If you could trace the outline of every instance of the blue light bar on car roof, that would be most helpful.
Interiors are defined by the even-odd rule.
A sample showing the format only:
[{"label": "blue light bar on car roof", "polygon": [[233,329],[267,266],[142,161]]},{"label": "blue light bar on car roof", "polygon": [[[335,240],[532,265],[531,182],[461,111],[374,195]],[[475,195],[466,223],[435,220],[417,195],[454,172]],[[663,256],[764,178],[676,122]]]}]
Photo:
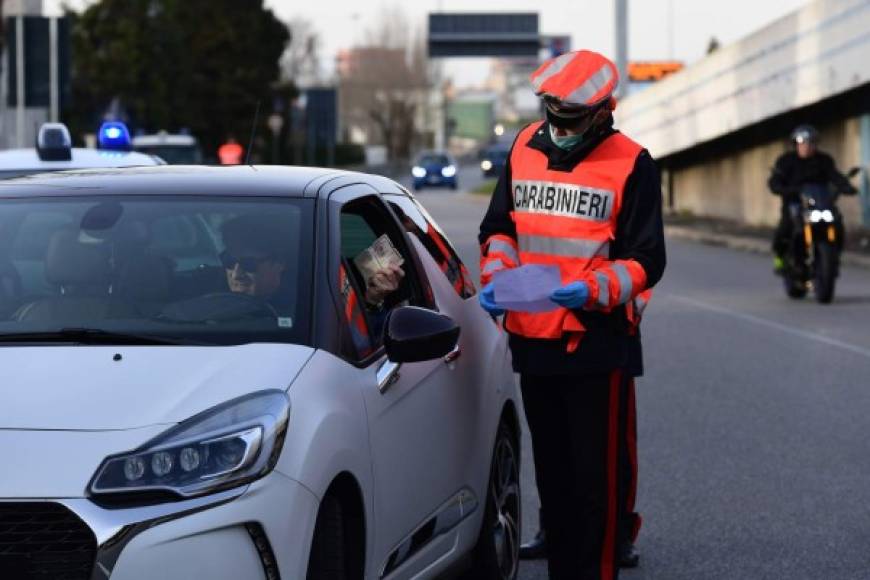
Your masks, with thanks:
[{"label": "blue light bar on car roof", "polygon": [[114,151],[132,151],[132,140],[128,128],[124,123],[116,121],[107,121],[101,125],[98,135],[98,149]]}]

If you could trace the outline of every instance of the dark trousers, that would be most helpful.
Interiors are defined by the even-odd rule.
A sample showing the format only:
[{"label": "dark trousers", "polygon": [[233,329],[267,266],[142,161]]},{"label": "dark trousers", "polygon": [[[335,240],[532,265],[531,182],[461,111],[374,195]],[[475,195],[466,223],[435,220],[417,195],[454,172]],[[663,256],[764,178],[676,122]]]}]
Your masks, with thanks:
[{"label": "dark trousers", "polygon": [[627,440],[631,378],[616,372],[610,375],[588,376],[521,376],[523,399],[532,439],[544,525],[547,535],[548,566],[550,580],[610,580],[618,577],[616,546],[630,537],[639,525],[639,518],[630,525],[621,521],[620,510],[633,511],[633,499],[629,491],[632,459]]},{"label": "dark trousers", "polygon": [[[624,453],[628,460],[620,463],[620,477],[627,490],[625,502],[618,505],[618,515],[621,542],[636,542],[642,525],[642,517],[636,510],[636,503],[638,480],[637,427],[636,410],[635,384],[633,379],[622,382],[624,389],[623,394],[626,398],[626,406],[625,437],[621,440],[625,445]],[[541,475],[540,470],[536,469],[536,481],[539,488],[541,484]],[[539,528],[544,531],[543,513],[539,517]]]}]

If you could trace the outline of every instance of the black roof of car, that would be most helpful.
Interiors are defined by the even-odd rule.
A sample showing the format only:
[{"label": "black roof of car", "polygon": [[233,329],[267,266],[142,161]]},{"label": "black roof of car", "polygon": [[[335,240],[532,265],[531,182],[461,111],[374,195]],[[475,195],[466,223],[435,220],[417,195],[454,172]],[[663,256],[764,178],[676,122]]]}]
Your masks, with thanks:
[{"label": "black roof of car", "polygon": [[237,195],[292,197],[316,197],[325,195],[339,187],[360,183],[368,184],[380,193],[406,194],[405,190],[391,180],[382,176],[325,168],[278,166],[180,166],[179,165],[114,169],[94,169],[37,174],[0,181],[0,197],[13,198],[37,193],[42,196],[86,195],[197,195]]}]

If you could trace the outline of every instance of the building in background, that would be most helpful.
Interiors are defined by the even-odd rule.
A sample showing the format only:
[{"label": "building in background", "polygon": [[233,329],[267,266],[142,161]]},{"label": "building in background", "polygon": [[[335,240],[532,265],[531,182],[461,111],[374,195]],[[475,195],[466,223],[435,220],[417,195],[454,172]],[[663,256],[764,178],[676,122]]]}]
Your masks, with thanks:
[{"label": "building in background", "polygon": [[865,169],[860,198],[842,198],[839,204],[848,225],[870,226],[870,189],[866,177],[870,162],[870,47],[870,4],[865,0],[817,0],[732,44],[718,48],[702,60],[621,101],[616,113],[619,128],[644,144],[662,165],[667,205],[675,211],[740,221],[757,225],[774,225],[779,219],[779,200],[768,192],[766,182],[776,158],[790,146],[788,138],[793,127],[808,122],[821,129],[821,148],[833,155],[841,169],[859,165]]},{"label": "building in background", "polygon": [[65,18],[43,18],[43,0],[3,0],[3,51],[0,60],[0,148],[31,146],[35,141],[38,128],[47,121],[60,121],[60,110],[69,98],[69,21]]}]

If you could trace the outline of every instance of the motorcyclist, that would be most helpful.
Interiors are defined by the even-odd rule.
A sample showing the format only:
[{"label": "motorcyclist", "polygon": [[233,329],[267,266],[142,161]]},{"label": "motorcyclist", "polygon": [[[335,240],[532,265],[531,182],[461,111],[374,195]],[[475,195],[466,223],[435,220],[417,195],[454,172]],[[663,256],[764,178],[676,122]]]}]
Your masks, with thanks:
[{"label": "motorcyclist", "polygon": [[[791,139],[795,146],[793,150],[782,154],[776,161],[767,184],[771,191],[782,198],[781,216],[773,238],[774,270],[781,274],[785,265],[785,257],[788,252],[794,231],[795,215],[800,216],[800,194],[803,187],[809,185],[820,185],[833,188],[835,192],[850,195],[858,192],[843,174],[839,172],[832,157],[818,150],[818,132],[813,126],[805,124],[795,128],[791,134]],[[842,249],[844,234],[841,226],[837,236]]]}]

